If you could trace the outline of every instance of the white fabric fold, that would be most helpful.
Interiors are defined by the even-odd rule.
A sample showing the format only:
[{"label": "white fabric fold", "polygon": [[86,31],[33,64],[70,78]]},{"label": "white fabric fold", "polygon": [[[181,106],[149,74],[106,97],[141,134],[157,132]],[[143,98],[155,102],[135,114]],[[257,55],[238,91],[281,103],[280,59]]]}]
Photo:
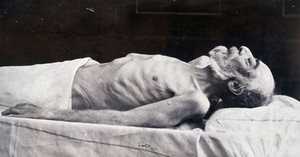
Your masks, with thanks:
[{"label": "white fabric fold", "polygon": [[218,111],[211,117],[207,123],[205,130],[199,139],[198,156],[205,157],[215,157],[219,156],[226,157],[238,156],[257,157],[257,156],[262,157],[268,156],[277,157],[297,157],[300,153],[300,105],[299,101],[289,97],[277,95],[274,99],[268,106],[250,109],[237,108],[223,109]]},{"label": "white fabric fold", "polygon": [[[216,112],[207,122],[205,132],[199,129],[184,131],[165,129],[158,129],[81,123],[31,119],[6,117],[0,116],[0,157],[46,156],[69,156],[76,157],[87,156],[92,157],[105,156],[114,157],[125,156],[136,157],[145,156],[149,157],[164,156],[191,157],[195,156],[204,157],[231,157],[235,156],[242,157],[262,157],[266,156],[275,157],[297,157],[300,153],[300,103],[295,99],[285,96],[275,96],[274,99],[268,106],[250,109],[236,108],[223,109]],[[17,67],[0,67],[0,112],[19,103],[28,102],[50,108],[71,109],[71,90],[74,77],[79,67],[100,64],[89,58],[85,58],[76,60],[47,64]]]},{"label": "white fabric fold", "polygon": [[76,73],[79,67],[89,65],[100,64],[90,58],[83,58],[69,61],[59,62],[47,64],[40,64],[28,66],[12,66],[0,67],[0,111],[1,111],[11,106],[14,106],[19,103],[24,103],[29,102],[39,106],[62,109],[71,109],[71,92],[73,80]]},{"label": "white fabric fold", "polygon": [[166,129],[159,129],[119,126],[115,126],[95,124],[79,123],[32,119],[18,118],[0,117],[0,156],[3,157],[43,156],[44,157],[63,156],[82,157],[82,156],[97,157],[101,156],[106,157],[142,157],[197,157],[197,137],[200,135],[201,131],[195,131],[189,130],[185,131]]}]

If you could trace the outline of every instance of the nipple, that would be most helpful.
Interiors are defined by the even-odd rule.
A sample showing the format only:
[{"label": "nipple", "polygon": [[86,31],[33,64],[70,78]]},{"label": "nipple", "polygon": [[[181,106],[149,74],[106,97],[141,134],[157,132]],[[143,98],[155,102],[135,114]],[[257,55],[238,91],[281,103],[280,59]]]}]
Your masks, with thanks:
[{"label": "nipple", "polygon": [[158,81],[158,77],[157,76],[153,76],[152,79],[152,80],[157,81]]}]

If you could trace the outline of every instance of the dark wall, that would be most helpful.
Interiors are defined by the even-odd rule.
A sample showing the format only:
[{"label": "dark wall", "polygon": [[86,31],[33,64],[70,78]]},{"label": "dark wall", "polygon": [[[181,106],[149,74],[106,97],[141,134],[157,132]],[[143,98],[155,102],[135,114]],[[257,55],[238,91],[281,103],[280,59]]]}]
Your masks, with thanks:
[{"label": "dark wall", "polygon": [[207,54],[209,50],[218,45],[230,46],[234,45],[239,46],[244,45],[249,47],[255,56],[263,60],[272,70],[277,81],[278,93],[287,94],[300,99],[300,21],[299,0],[292,1],[284,0],[204,0],[199,5],[197,0],[155,0],[151,1],[143,0],[51,0],[44,1],[32,0],[0,0],[0,65],[23,65],[59,61],[81,57],[89,56],[100,62],[106,62],[118,57],[124,56],[131,52],[136,52],[152,54],[158,53],[176,57],[184,61],[188,61],[201,55]]}]

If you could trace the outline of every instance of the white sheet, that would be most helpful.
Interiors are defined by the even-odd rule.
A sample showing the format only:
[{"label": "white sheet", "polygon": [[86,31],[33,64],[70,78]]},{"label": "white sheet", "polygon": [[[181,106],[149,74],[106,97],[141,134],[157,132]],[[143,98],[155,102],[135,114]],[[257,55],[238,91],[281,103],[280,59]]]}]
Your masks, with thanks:
[{"label": "white sheet", "polygon": [[[179,131],[167,129],[158,129],[118,126],[66,122],[45,120],[4,117],[0,116],[0,157],[50,157],[54,156],[69,157],[80,157],[84,156],[95,157],[103,156],[104,157],[113,157],[128,156],[132,157],[149,156],[197,156],[196,145],[198,137],[202,131]],[[0,105],[0,112],[19,103],[30,102],[43,107],[49,107],[65,109],[70,109],[71,105],[71,87],[76,72],[79,67],[100,64],[88,58],[56,63],[17,67],[0,67]]]},{"label": "white sheet", "polygon": [[[127,156],[133,157],[148,156],[174,156],[183,157],[187,156],[212,157],[216,156],[225,157],[230,157],[235,156],[240,157],[245,156],[262,157],[266,156],[275,157],[297,157],[300,153],[300,103],[296,100],[286,96],[275,96],[273,102],[265,107],[250,109],[232,108],[219,110],[208,120],[205,131],[198,130],[192,131],[182,131],[167,129],[157,129],[132,127],[77,123],[56,121],[29,119],[20,119],[0,116],[0,157],[13,157],[68,156],[77,157],[86,156],[108,156],[112,157]],[[27,102],[31,102],[48,107],[62,108],[66,109],[70,108],[71,100],[71,87],[75,73],[79,67],[89,64],[89,60],[93,64],[99,64],[87,58],[78,60],[56,63],[23,67],[0,67],[0,105],[0,111],[5,109],[18,103]],[[49,104],[59,104],[59,106],[52,106]]]},{"label": "white sheet", "polygon": [[297,157],[300,153],[300,109],[298,101],[289,97],[283,96],[275,96],[274,100],[269,106],[251,109],[240,109],[234,108],[217,111],[207,123],[205,131],[197,130],[182,131],[167,129],[158,129],[118,126],[78,123],[43,120],[29,119],[23,119],[4,117],[0,117],[0,157],[23,156],[107,156],[113,157],[126,156],[174,156],[183,157],[187,156],[210,157],[231,157],[235,156],[242,157]]},{"label": "white sheet", "polygon": [[300,103],[295,99],[285,96],[278,96],[274,96],[274,100],[268,106],[250,109],[233,108],[220,110],[215,113],[207,123],[205,130],[205,132],[200,136],[198,148],[199,157],[214,157],[218,156],[227,157],[237,156],[239,157],[243,156],[252,157],[263,157],[267,156],[274,157],[296,157],[300,155]]},{"label": "white sheet", "polygon": [[158,129],[118,126],[78,123],[43,120],[29,119],[23,119],[0,117],[0,156],[3,157],[64,157],[125,157],[154,157],[159,156],[164,157],[168,156],[173,157],[197,157],[197,150],[196,146],[198,135],[199,137],[202,131],[184,131],[165,129]]},{"label": "white sheet", "polygon": [[23,103],[28,102],[45,107],[51,107],[63,109],[71,109],[71,92],[73,80],[76,73],[79,67],[91,65],[96,64],[100,64],[95,61],[89,58],[84,58],[80,59],[68,61],[46,64],[40,64],[28,66],[14,66],[0,67],[0,110],[6,109],[2,106],[13,106],[19,103]]}]

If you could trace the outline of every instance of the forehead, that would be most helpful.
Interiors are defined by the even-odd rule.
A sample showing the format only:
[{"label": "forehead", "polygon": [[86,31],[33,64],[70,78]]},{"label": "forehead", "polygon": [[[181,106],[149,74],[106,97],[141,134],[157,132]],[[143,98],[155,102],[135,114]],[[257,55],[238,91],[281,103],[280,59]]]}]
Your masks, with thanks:
[{"label": "forehead", "polygon": [[255,69],[256,76],[250,81],[250,88],[255,89],[257,89],[262,92],[266,94],[268,94],[273,93],[274,87],[275,89],[275,84],[273,76],[270,70],[267,65],[260,61],[260,62],[259,66]]}]

